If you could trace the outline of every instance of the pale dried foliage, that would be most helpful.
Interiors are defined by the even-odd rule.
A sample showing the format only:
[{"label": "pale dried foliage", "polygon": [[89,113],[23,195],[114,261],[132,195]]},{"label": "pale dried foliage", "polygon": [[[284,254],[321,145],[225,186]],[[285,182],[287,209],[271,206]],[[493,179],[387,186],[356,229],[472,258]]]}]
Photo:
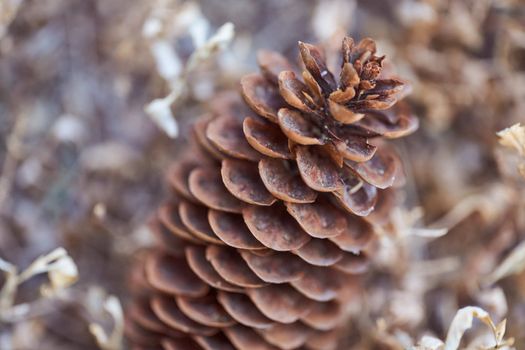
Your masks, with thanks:
[{"label": "pale dried foliage", "polygon": [[[58,0],[40,1],[0,0],[0,115],[2,119],[0,161],[0,251],[5,259],[0,261],[4,276],[0,297],[0,349],[123,349],[123,319],[119,299],[125,302],[127,292],[123,274],[134,251],[151,243],[143,222],[167,190],[158,186],[175,147],[168,137],[185,136],[185,120],[202,113],[211,97],[225,87],[234,86],[247,67],[252,72],[256,48],[273,48],[293,56],[297,40],[318,39],[326,42],[329,65],[338,66],[329,54],[338,50],[342,33],[380,38],[379,48],[414,87],[409,101],[421,119],[420,131],[399,147],[407,164],[406,198],[400,198],[387,225],[376,225],[377,239],[369,248],[372,262],[364,305],[358,305],[345,349],[496,349],[525,348],[525,272],[525,187],[517,169],[525,176],[524,147],[525,85],[525,19],[522,0],[445,0],[361,1],[331,0],[311,2],[255,1],[188,1]],[[35,256],[64,245],[83,273],[75,288],[66,288],[77,279],[75,265],[62,249],[29,264]],[[38,300],[33,299],[36,278],[25,284],[35,273],[46,274],[47,282]],[[15,265],[32,267],[19,272]]]},{"label": "pale dried foliage", "polygon": [[[175,1],[163,1],[159,0],[144,23],[143,30],[144,37],[149,41],[151,53],[155,59],[158,73],[168,84],[170,91],[167,96],[155,99],[146,106],[145,110],[152,119],[169,137],[174,138],[178,136],[179,130],[177,122],[172,112],[172,108],[176,108],[178,104],[182,104],[189,90],[192,75],[214,56],[226,48],[233,39],[234,33],[234,25],[229,22],[218,28],[214,34],[208,37],[210,25],[207,20],[202,14],[198,4],[194,2],[179,3]],[[190,35],[194,50],[186,61],[184,62],[171,43],[185,35]]]},{"label": "pale dried foliage", "polygon": [[413,347],[414,350],[456,350],[460,348],[461,340],[466,331],[472,328],[474,319],[478,319],[489,327],[493,339],[487,342],[487,339],[475,339],[464,349],[477,349],[481,350],[500,349],[511,350],[514,342],[513,338],[505,339],[506,323],[505,319],[495,325],[489,314],[484,310],[478,307],[468,306],[458,310],[452,321],[444,342],[437,338],[429,336],[424,336],[420,341],[417,346]]},{"label": "pale dried foliage", "polygon": [[500,137],[500,143],[504,146],[511,148],[518,152],[521,156],[525,156],[525,126],[522,126],[519,122],[506,129],[500,131],[496,134]]},{"label": "pale dried foliage", "polygon": [[519,123],[517,123],[508,128],[502,130],[497,133],[500,139],[500,144],[516,151],[521,158],[521,160],[518,165],[518,170],[525,179],[525,126],[523,126]]},{"label": "pale dried foliage", "polygon": [[0,268],[5,274],[5,281],[0,291],[0,322],[15,322],[25,317],[31,310],[31,304],[27,303],[15,305],[15,301],[19,286],[33,277],[40,274],[46,273],[50,282],[41,286],[41,292],[44,297],[52,297],[59,292],[75,283],[78,279],[78,271],[76,265],[64,248],[58,248],[47,254],[39,257],[25,269],[21,271],[14,265],[0,258]]},{"label": "pale dried foliage", "polygon": [[105,311],[112,317],[114,325],[110,334],[108,335],[101,325],[96,323],[92,323],[88,326],[90,331],[96,339],[98,346],[103,350],[119,350],[123,349],[124,316],[121,304],[117,297],[110,295],[106,299],[103,305]]}]

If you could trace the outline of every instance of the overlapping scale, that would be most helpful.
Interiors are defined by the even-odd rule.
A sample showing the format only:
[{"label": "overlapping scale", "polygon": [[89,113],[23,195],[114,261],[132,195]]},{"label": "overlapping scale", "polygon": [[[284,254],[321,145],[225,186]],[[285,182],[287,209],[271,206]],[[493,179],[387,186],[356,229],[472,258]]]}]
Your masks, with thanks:
[{"label": "overlapping scale", "polygon": [[348,302],[360,300],[360,275],[367,270],[375,227],[389,223],[395,188],[404,182],[401,162],[392,147],[373,139],[402,137],[414,131],[418,122],[404,105],[390,106],[403,96],[403,82],[381,76],[383,57],[376,56],[375,43],[369,38],[357,43],[346,37],[342,46],[342,72],[329,72],[320,49],[310,44],[300,43],[303,72],[279,54],[267,51],[258,55],[261,73],[244,76],[240,83],[243,100],[233,94],[223,94],[211,103],[210,113],[194,121],[190,145],[168,171],[167,178],[171,198],[161,205],[148,225],[158,246],[139,255],[130,279],[132,293],[137,297],[128,311],[126,333],[133,346],[138,349],[191,350],[284,350],[335,350],[349,318]]},{"label": "overlapping scale", "polygon": [[288,139],[281,130],[278,125],[272,123],[259,121],[251,117],[247,117],[243,123],[243,130],[247,140],[251,146],[263,154],[270,157],[275,158],[292,159],[293,155],[288,146]]},{"label": "overlapping scale", "polygon": [[158,219],[161,225],[162,225],[174,235],[181,239],[189,241],[193,243],[202,244],[203,241],[194,236],[187,228],[182,221],[179,214],[179,205],[175,203],[168,203],[163,205],[158,209],[157,213]]},{"label": "overlapping scale", "polygon": [[312,239],[287,213],[283,205],[279,204],[268,208],[252,206],[247,208],[243,211],[243,217],[251,233],[264,245],[272,250],[281,251],[289,251],[299,249]]},{"label": "overlapping scale", "polygon": [[232,157],[246,160],[257,161],[260,157],[260,153],[251,147],[245,137],[243,131],[242,123],[243,122],[232,116],[226,115],[220,115],[207,124],[206,135],[211,142],[221,151]]},{"label": "overlapping scale", "polygon": [[168,326],[188,334],[209,336],[215,334],[219,331],[217,328],[205,326],[187,317],[179,308],[173,296],[168,296],[154,295],[151,299],[151,308],[157,317]]},{"label": "overlapping scale", "polygon": [[295,253],[299,256],[305,261],[312,265],[319,266],[330,266],[336,263],[343,258],[343,253],[337,245],[328,240],[324,239],[311,239],[307,244],[295,251]]},{"label": "overlapping scale", "polygon": [[295,322],[301,317],[307,315],[312,304],[312,300],[300,293],[287,284],[272,284],[261,288],[257,288],[247,289],[247,294],[259,310],[267,317],[275,322],[287,324]]},{"label": "overlapping scale", "polygon": [[279,92],[278,88],[266,80],[262,75],[256,74],[250,74],[245,76],[241,80],[242,94],[247,104],[259,115],[271,121],[276,122],[277,120],[277,113],[280,108],[285,106],[285,103]]},{"label": "overlapping scale", "polygon": [[215,269],[224,279],[233,284],[243,287],[251,288],[262,287],[267,284],[261,279],[246,265],[237,251],[230,249],[217,246],[208,246],[206,253],[206,257]]},{"label": "overlapping scale", "polygon": [[282,325],[278,327],[274,327],[260,331],[259,331],[262,335],[265,340],[274,345],[278,346],[282,349],[295,349],[303,345],[307,340],[312,333],[312,329],[305,325],[300,322],[296,322],[290,324]]},{"label": "overlapping scale", "polygon": [[259,173],[264,184],[270,193],[277,198],[285,202],[302,203],[309,203],[314,202],[318,194],[302,180],[300,176],[295,170],[291,164],[283,160],[271,158],[264,158],[259,163]]},{"label": "overlapping scale", "polygon": [[227,281],[218,274],[206,257],[206,250],[204,247],[194,246],[186,246],[186,259],[189,266],[196,275],[212,287],[221,290],[235,292],[242,292],[243,288],[233,284]]},{"label": "overlapping scale", "polygon": [[209,291],[209,287],[196,276],[186,263],[185,259],[177,258],[161,252],[157,252],[151,254],[147,259],[145,263],[146,278],[153,288],[157,289],[162,292],[170,294],[194,297],[199,297],[204,295]]},{"label": "overlapping scale", "polygon": [[301,278],[307,268],[302,260],[290,253],[277,253],[269,255],[261,256],[242,250],[241,255],[251,270],[260,278],[266,282],[271,283],[282,283],[289,282]]},{"label": "overlapping scale", "polygon": [[266,188],[260,176],[257,166],[249,162],[239,160],[225,159],[222,163],[221,171],[222,181],[224,185],[232,195],[247,203],[252,204],[268,206],[273,204],[277,200]]},{"label": "overlapping scale", "polygon": [[348,278],[348,276],[344,276],[333,269],[327,268],[315,267],[310,269],[308,274],[304,274],[300,279],[291,282],[291,285],[302,294],[310,299],[321,302],[324,302],[332,300],[338,297],[340,291],[343,287],[343,278]]},{"label": "overlapping scale", "polygon": [[189,175],[199,164],[199,162],[195,160],[185,160],[173,164],[170,168],[167,173],[167,180],[171,187],[172,186],[177,193],[189,200],[196,200],[190,190],[188,181]]},{"label": "overlapping scale", "polygon": [[182,312],[191,319],[199,323],[207,326],[221,328],[231,326],[235,324],[235,321],[224,310],[221,305],[217,302],[215,297],[211,296],[200,298],[190,298],[178,296],[176,298],[176,302]]},{"label": "overlapping scale", "polygon": [[182,201],[179,206],[179,215],[183,224],[193,235],[204,242],[215,244],[224,244],[215,234],[211,228],[208,221],[208,210],[204,207],[184,201]]},{"label": "overlapping scale", "polygon": [[197,199],[208,207],[219,210],[228,212],[241,213],[244,204],[228,192],[225,187],[222,180],[218,169],[208,169],[199,167],[193,170],[189,175],[189,187],[191,192]]},{"label": "overlapping scale", "polygon": [[224,332],[229,339],[236,348],[241,349],[266,350],[276,350],[280,349],[272,345],[267,342],[259,335],[253,330],[249,328],[238,325],[237,326],[231,327],[225,330]]},{"label": "overlapping scale", "polygon": [[219,211],[211,209],[208,213],[208,219],[213,231],[225,244],[235,248],[251,250],[258,250],[265,249],[264,245],[254,237],[246,225],[242,216],[234,214]]},{"label": "overlapping scale", "polygon": [[276,323],[270,319],[261,312],[249,298],[249,297],[243,294],[220,292],[218,292],[218,300],[227,312],[242,325],[257,329],[266,329],[273,326]]}]

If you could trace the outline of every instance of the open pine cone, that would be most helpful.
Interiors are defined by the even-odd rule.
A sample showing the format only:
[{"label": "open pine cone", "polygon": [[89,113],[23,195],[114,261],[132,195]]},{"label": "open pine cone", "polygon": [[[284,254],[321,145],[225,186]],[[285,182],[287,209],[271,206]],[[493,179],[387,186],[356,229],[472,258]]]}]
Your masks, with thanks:
[{"label": "open pine cone", "polygon": [[381,139],[402,137],[417,129],[417,121],[404,106],[394,105],[404,94],[404,84],[400,80],[383,78],[382,66],[383,58],[376,56],[375,42],[367,38],[357,44],[345,37],[342,47],[342,65],[338,81],[328,69],[318,48],[309,44],[298,43],[304,68],[300,80],[287,59],[275,52],[260,52],[258,58],[262,73],[245,76],[241,81],[243,103],[237,96],[225,95],[214,101],[212,113],[196,121],[188,150],[170,169],[167,178],[174,195],[157,212],[150,225],[158,241],[158,246],[145,254],[133,271],[132,284],[136,299],[128,311],[127,335],[136,349],[297,349],[328,350],[337,348],[338,338],[348,319],[348,305],[359,298],[359,274],[366,269],[367,255],[363,250],[373,236],[373,225],[388,213],[388,188],[402,183],[403,174],[398,157]]}]

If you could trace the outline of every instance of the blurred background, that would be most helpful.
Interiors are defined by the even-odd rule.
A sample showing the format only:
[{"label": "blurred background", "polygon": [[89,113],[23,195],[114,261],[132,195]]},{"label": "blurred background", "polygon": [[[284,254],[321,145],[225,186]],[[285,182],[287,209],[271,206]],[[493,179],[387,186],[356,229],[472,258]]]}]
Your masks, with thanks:
[{"label": "blurred background", "polygon": [[[411,82],[413,89],[408,99],[420,120],[420,131],[397,144],[407,164],[406,206],[395,213],[398,224],[391,234],[379,238],[382,250],[368,277],[368,302],[349,339],[349,348],[403,349],[415,344],[426,333],[443,339],[458,307],[480,304],[497,320],[507,318],[507,334],[515,338],[517,348],[525,348],[525,273],[507,274],[486,280],[525,238],[525,179],[518,174],[519,153],[499,146],[497,132],[518,122],[525,123],[525,3],[521,0],[248,0],[150,0],[0,0],[0,258],[22,269],[57,247],[64,247],[78,267],[79,281],[68,289],[47,297],[41,295],[42,274],[27,281],[17,290],[15,304],[28,306],[17,317],[0,319],[0,349],[97,349],[97,343],[87,327],[94,322],[110,333],[119,321],[102,308],[108,294],[115,295],[125,305],[127,269],[135,251],[152,243],[145,224],[150,213],[167,193],[163,174],[187,134],[187,121],[207,111],[209,101],[219,91],[237,89],[240,76],[256,69],[255,54],[261,48],[277,50],[292,58],[298,57],[297,40],[338,46],[344,33],[356,38],[373,37],[397,74]],[[433,239],[418,236],[414,226],[449,227],[447,235]],[[467,340],[472,343],[487,336],[481,329]],[[511,266],[519,273],[519,260]],[[0,276],[0,286],[8,279]]]}]

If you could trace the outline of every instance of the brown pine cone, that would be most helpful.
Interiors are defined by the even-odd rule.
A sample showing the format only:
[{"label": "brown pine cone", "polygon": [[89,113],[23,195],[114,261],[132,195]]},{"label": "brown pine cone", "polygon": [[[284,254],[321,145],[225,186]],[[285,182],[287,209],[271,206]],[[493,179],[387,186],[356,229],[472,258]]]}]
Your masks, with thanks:
[{"label": "brown pine cone", "polygon": [[262,73],[245,76],[240,82],[245,103],[230,95],[215,100],[212,113],[196,121],[189,149],[170,169],[167,178],[174,195],[158,211],[150,225],[159,245],[145,254],[133,271],[132,284],[136,299],[128,310],[127,335],[137,349],[295,349],[328,350],[336,348],[341,331],[348,322],[348,305],[359,297],[359,275],[367,266],[367,256],[362,250],[373,236],[372,223],[380,222],[388,212],[390,192],[386,189],[402,182],[402,170],[397,155],[379,139],[405,136],[417,129],[417,121],[403,105],[392,107],[403,94],[404,84],[399,80],[382,78],[382,58],[375,55],[375,42],[366,38],[356,45],[351,38],[344,38],[342,48],[342,67],[338,83],[326,66],[319,49],[309,44],[299,43],[302,62],[306,68],[302,73],[303,80],[297,79],[291,64],[277,52],[261,52],[258,57]]}]

